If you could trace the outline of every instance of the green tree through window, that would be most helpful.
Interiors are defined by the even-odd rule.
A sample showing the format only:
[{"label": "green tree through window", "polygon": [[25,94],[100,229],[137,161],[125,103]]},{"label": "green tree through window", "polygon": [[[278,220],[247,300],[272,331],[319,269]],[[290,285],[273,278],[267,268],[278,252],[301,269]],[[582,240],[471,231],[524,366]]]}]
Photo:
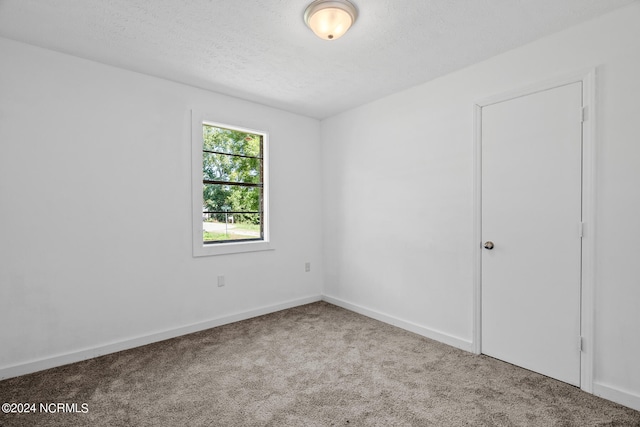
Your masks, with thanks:
[{"label": "green tree through window", "polygon": [[203,124],[203,243],[212,243],[251,240],[264,240],[263,220],[264,213],[263,178],[263,135],[255,134]]}]

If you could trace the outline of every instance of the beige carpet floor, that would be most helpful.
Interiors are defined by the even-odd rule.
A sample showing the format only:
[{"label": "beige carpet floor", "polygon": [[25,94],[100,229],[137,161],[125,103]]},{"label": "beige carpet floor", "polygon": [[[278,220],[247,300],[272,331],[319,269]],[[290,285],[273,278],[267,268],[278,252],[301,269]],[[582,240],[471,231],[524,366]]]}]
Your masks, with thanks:
[{"label": "beige carpet floor", "polygon": [[323,302],[319,302],[110,355],[0,382],[0,402],[76,403],[79,413],[46,413],[0,414],[0,426],[376,426],[640,426],[640,412],[613,403],[583,392],[577,388],[488,357],[474,355],[419,336]]}]

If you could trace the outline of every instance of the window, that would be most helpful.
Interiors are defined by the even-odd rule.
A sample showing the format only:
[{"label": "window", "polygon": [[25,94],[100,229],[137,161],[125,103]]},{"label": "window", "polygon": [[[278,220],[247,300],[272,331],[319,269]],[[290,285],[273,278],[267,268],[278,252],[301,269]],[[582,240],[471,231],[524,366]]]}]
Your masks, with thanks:
[{"label": "window", "polygon": [[214,255],[270,249],[268,236],[267,187],[267,133],[203,120],[201,115],[193,113],[192,157],[193,178],[193,256]]},{"label": "window", "polygon": [[246,240],[263,240],[263,135],[245,132],[203,123],[203,167],[203,244],[213,244],[223,242]]}]

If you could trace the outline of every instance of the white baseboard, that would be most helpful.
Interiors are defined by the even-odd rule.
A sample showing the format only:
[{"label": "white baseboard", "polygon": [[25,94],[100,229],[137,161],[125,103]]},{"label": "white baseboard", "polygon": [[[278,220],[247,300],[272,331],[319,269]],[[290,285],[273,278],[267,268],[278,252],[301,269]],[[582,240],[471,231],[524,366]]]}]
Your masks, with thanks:
[{"label": "white baseboard", "polygon": [[389,315],[334,297],[323,295],[322,299],[327,302],[346,309],[366,316],[417,334],[446,344],[469,352],[473,352],[473,347],[472,342],[438,331]]},{"label": "white baseboard", "polygon": [[59,355],[49,357],[11,366],[0,368],[0,380],[19,376],[72,363],[153,343],[243,320],[323,300],[320,294],[273,305],[261,307],[251,310],[224,316],[197,323],[116,342]]},{"label": "white baseboard", "polygon": [[640,396],[631,392],[621,390],[611,386],[609,386],[594,382],[593,385],[593,394],[603,398],[620,404],[636,410],[640,411]]}]

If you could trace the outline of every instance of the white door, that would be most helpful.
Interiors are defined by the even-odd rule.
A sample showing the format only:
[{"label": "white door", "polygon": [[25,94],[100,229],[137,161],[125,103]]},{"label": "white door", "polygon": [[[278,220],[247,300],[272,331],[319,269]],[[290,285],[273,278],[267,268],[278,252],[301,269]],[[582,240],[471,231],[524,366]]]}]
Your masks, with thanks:
[{"label": "white door", "polygon": [[582,149],[582,82],[577,82],[482,107],[481,113],[482,211],[482,239],[481,314],[481,352],[574,385],[580,386],[580,340],[581,245]]}]

